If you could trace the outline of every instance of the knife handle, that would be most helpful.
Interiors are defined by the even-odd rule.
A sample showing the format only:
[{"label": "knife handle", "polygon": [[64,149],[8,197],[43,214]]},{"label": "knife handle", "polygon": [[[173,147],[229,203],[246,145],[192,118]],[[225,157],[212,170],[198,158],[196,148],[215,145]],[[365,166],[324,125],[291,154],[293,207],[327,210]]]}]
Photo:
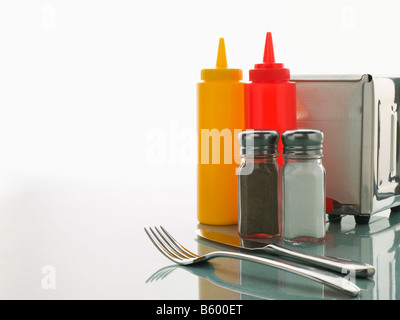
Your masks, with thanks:
[{"label": "knife handle", "polygon": [[275,244],[268,244],[264,249],[270,253],[279,256],[288,258],[311,265],[320,267],[344,274],[353,274],[357,277],[363,278],[373,276],[375,272],[375,268],[371,265],[349,260],[331,257],[321,256],[310,254],[306,254],[291,250]]}]

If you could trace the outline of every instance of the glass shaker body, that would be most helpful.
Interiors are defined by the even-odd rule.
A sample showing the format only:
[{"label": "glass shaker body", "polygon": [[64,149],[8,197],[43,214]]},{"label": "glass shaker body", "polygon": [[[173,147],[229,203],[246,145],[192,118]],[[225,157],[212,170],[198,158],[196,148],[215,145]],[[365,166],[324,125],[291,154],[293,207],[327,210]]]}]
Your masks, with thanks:
[{"label": "glass shaker body", "polygon": [[[281,183],[282,187],[282,236],[284,240],[293,241],[302,241],[319,242],[325,240],[326,229],[325,222],[325,170],[322,164],[322,148],[323,134],[321,138],[320,145],[313,145],[314,141],[305,141],[303,145],[290,149],[291,140],[289,142],[285,131],[282,137],[284,142],[288,145],[283,153],[284,163],[282,167]],[[301,132],[301,130],[293,130],[292,132]]]},{"label": "glass shaker body", "polygon": [[[277,163],[277,143],[279,139],[278,133],[274,131],[273,146],[259,146],[255,153],[251,146],[244,149],[242,141],[241,155],[242,161],[238,171],[238,194],[239,216],[239,235],[246,238],[271,238],[280,237],[281,224],[280,219],[279,190],[279,166]],[[262,143],[266,143],[269,138]]]}]

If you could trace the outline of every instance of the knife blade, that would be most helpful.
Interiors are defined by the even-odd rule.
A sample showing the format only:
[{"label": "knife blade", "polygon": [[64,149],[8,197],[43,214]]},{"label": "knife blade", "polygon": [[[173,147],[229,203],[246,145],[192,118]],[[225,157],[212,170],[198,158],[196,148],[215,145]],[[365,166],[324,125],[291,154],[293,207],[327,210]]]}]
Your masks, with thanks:
[{"label": "knife blade", "polygon": [[250,239],[244,239],[234,235],[229,235],[209,230],[201,229],[197,229],[196,234],[201,238],[226,245],[251,251],[257,251],[291,259],[314,266],[323,268],[344,274],[353,274],[357,277],[364,278],[373,276],[376,268],[371,265],[355,261],[340,258],[316,255],[308,253],[303,253],[289,249],[277,244],[263,242]]}]

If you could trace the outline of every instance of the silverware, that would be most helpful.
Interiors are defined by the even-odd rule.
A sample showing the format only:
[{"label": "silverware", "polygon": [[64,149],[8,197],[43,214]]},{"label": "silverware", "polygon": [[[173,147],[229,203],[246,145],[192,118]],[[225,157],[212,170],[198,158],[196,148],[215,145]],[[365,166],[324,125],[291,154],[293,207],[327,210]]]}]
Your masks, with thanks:
[{"label": "silverware", "polygon": [[302,276],[331,287],[334,288],[343,293],[354,297],[358,295],[360,290],[357,286],[347,279],[325,271],[316,269],[312,269],[312,270],[288,264],[283,262],[261,257],[240,253],[225,251],[216,251],[200,256],[188,250],[177,241],[160,225],[160,228],[155,227],[144,228],[145,232],[156,247],[165,257],[176,263],[183,265],[189,265],[207,261],[216,258],[221,257],[239,259],[255,262],[286,271]]},{"label": "silverware", "polygon": [[262,251],[274,255],[292,259],[304,263],[314,266],[320,267],[344,274],[352,273],[357,277],[363,277],[363,278],[372,276],[375,272],[375,268],[371,265],[354,261],[339,258],[322,256],[302,253],[285,248],[276,244],[268,244],[247,239],[242,239],[238,236],[228,235],[212,231],[199,229],[195,231],[197,235],[208,240],[243,249],[254,251]]}]

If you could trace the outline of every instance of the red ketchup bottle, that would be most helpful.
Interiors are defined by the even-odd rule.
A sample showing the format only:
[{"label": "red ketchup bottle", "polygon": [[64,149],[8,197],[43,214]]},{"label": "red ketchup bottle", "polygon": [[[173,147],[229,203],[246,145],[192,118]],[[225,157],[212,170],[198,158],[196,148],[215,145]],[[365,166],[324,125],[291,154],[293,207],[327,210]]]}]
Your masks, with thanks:
[{"label": "red ketchup bottle", "polygon": [[[296,129],[296,84],[290,81],[290,70],[284,67],[283,63],[276,63],[275,61],[273,45],[271,33],[267,32],[264,53],[263,63],[255,64],[255,67],[249,71],[249,80],[252,82],[245,85],[245,115],[246,129],[263,130],[277,130],[281,135],[284,131]],[[279,154],[282,154],[283,146],[280,140],[279,145]],[[283,165],[283,159],[280,155],[278,159],[279,164]]]}]

